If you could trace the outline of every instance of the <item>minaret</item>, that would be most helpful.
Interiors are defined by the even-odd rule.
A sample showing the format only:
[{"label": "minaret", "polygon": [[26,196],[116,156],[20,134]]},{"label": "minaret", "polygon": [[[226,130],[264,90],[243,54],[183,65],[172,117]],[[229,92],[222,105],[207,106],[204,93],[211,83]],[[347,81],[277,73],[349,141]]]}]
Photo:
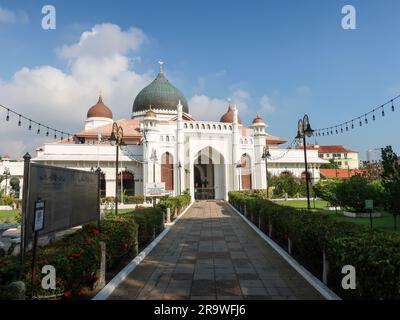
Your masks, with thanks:
[{"label": "minaret", "polygon": [[232,127],[233,131],[232,138],[232,164],[233,168],[234,186],[233,184],[234,190],[239,190],[240,188],[240,179],[239,175],[241,171],[236,168],[237,165],[240,161],[240,135],[238,119],[238,110],[236,105],[234,105],[233,112],[233,118]]},{"label": "minaret", "polygon": [[175,183],[175,190],[177,195],[181,194],[186,188],[185,183],[184,175],[185,165],[185,161],[184,154],[185,156],[184,141],[184,134],[183,111],[183,107],[180,100],[177,106],[177,113],[178,111],[177,120],[177,133],[176,156],[177,161],[175,165],[176,165],[177,170],[174,171],[176,172],[175,181],[178,183]]},{"label": "minaret", "polygon": [[[152,109],[151,105],[149,105],[149,110],[145,114],[143,120],[143,124],[141,127],[144,136],[143,151],[144,159],[146,163],[144,166],[144,170],[143,174],[144,178],[144,183],[154,182],[153,181],[157,182],[161,182],[161,169],[160,165],[161,161],[161,155],[158,151],[159,136],[158,121],[156,113]],[[154,160],[155,156],[157,159],[155,165],[155,173],[154,170]]]},{"label": "minaret", "polygon": [[255,166],[254,173],[257,178],[255,181],[256,185],[255,186],[256,189],[266,189],[267,187],[266,169],[265,162],[262,158],[263,153],[264,149],[267,145],[266,134],[265,130],[267,126],[261,117],[257,114],[256,118],[253,120],[252,124],[254,143],[254,148]]}]

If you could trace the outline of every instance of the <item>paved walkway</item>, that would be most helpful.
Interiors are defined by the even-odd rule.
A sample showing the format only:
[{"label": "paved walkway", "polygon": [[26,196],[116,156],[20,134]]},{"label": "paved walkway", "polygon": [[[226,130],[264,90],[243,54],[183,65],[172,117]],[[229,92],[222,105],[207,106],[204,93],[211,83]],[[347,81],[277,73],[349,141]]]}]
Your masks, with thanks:
[{"label": "paved walkway", "polygon": [[224,202],[204,202],[195,203],[155,248],[112,294],[108,299],[292,299],[322,299],[321,295],[312,287],[282,258],[267,244]]}]

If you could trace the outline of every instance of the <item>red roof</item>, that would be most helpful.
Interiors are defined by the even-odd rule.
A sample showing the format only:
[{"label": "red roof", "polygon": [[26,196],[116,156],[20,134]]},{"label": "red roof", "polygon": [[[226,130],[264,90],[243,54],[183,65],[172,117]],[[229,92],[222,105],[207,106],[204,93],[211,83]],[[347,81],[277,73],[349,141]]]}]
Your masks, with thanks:
[{"label": "red roof", "polygon": [[337,178],[346,179],[358,174],[362,174],[366,172],[366,170],[360,170],[352,169],[354,170],[342,169],[322,169],[321,167],[320,171],[320,175],[326,178]]},{"label": "red roof", "polygon": [[358,152],[351,149],[345,147],[341,145],[337,145],[321,146],[315,145],[313,146],[307,146],[307,149],[312,150],[318,150],[319,153],[358,153]]}]

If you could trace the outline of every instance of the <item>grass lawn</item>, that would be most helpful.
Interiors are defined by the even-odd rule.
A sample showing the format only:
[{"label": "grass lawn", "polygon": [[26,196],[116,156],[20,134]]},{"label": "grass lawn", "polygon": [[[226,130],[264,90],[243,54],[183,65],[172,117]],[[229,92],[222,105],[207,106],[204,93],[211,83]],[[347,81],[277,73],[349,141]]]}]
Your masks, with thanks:
[{"label": "grass lawn", "polygon": [[[322,200],[316,200],[315,203],[316,211],[330,216],[338,221],[342,221],[355,223],[367,226],[370,226],[370,218],[356,218],[346,217],[341,215],[341,211],[338,211],[338,215],[336,215],[335,211],[332,211],[324,209],[326,206],[327,202]],[[394,231],[394,220],[391,214],[386,212],[382,212],[382,216],[378,218],[374,218],[372,223],[374,228],[376,228],[387,231]],[[281,201],[277,202],[278,204],[295,207],[296,208],[307,208],[307,200],[294,200],[292,201]],[[398,219],[398,225],[397,232],[400,233],[400,219]],[[313,200],[311,200],[311,208],[314,208]]]},{"label": "grass lawn", "polygon": [[14,223],[16,222],[15,219],[19,210],[1,210],[0,213],[0,223]]}]

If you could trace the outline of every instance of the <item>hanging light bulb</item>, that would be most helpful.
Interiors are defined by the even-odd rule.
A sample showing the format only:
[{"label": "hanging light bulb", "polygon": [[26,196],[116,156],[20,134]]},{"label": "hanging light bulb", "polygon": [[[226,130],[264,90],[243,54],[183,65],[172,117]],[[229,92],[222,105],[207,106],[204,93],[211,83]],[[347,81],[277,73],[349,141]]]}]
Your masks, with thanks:
[{"label": "hanging light bulb", "polygon": [[336,129],[336,134],[338,134],[338,129]]},{"label": "hanging light bulb", "polygon": [[46,137],[47,136],[49,136],[49,128],[47,127]]},{"label": "hanging light bulb", "polygon": [[9,109],[7,109],[7,112],[6,121],[9,121],[10,117],[9,113]]},{"label": "hanging light bulb", "polygon": [[32,129],[31,120],[29,120],[29,125],[28,129],[31,130]]},{"label": "hanging light bulb", "polygon": [[38,124],[37,134],[40,134],[40,124]]},{"label": "hanging light bulb", "polygon": [[368,119],[369,118],[365,117],[365,124],[368,124]]},{"label": "hanging light bulb", "polygon": [[347,123],[346,126],[346,131],[350,130],[349,129]]},{"label": "hanging light bulb", "polygon": [[393,105],[393,100],[391,100],[391,108],[393,113],[395,110],[394,103]]},{"label": "hanging light bulb", "polygon": [[343,133],[343,127],[341,127],[341,133]]},{"label": "hanging light bulb", "polygon": [[351,128],[354,129],[354,124],[352,120]]},{"label": "hanging light bulb", "polygon": [[54,139],[57,139],[57,135],[55,130],[54,133]]},{"label": "hanging light bulb", "polygon": [[18,127],[19,126],[21,126],[21,115],[19,115]]},{"label": "hanging light bulb", "polygon": [[381,111],[383,118],[385,116],[384,107],[382,105],[382,113]]},{"label": "hanging light bulb", "polygon": [[375,121],[376,117],[375,118],[375,114],[373,114],[372,120]]}]

